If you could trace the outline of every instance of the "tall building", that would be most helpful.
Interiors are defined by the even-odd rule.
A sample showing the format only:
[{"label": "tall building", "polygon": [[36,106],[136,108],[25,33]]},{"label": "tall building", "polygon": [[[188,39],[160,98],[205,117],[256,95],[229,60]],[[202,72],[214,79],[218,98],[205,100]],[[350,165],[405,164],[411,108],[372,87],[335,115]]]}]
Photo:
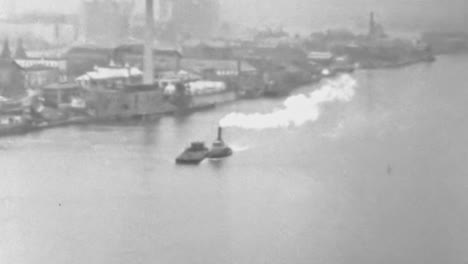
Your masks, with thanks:
[{"label": "tall building", "polygon": [[376,22],[374,12],[371,12],[369,18],[369,27],[368,36],[369,40],[373,40],[373,41],[384,38],[387,36],[384,30],[383,26]]},{"label": "tall building", "polygon": [[27,95],[27,91],[26,93],[24,74],[22,67],[17,64],[13,58],[12,58],[8,40],[6,39],[3,44],[2,51],[0,54],[0,97],[9,98],[21,98]]},{"label": "tall building", "polygon": [[81,40],[87,43],[110,45],[115,45],[126,41],[129,35],[130,21],[130,17],[134,8],[134,0],[86,0],[82,2],[82,7],[80,19],[81,29]]},{"label": "tall building", "polygon": [[184,34],[199,38],[204,38],[212,36],[218,30],[220,23],[220,7],[219,0],[159,0],[159,11],[160,17],[165,18],[167,22],[171,24],[174,29],[180,34]]}]

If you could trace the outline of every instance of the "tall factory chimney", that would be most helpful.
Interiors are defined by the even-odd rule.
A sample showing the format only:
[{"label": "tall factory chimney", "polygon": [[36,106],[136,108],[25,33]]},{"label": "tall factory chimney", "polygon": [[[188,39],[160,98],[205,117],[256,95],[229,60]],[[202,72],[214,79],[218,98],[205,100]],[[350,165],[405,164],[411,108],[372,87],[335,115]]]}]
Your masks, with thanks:
[{"label": "tall factory chimney", "polygon": [[154,22],[154,4],[153,0],[146,0],[146,29],[144,49],[144,84],[153,84],[154,80],[153,49]]},{"label": "tall factory chimney", "polygon": [[368,32],[369,37],[373,37],[375,33],[375,17],[374,12],[372,12],[370,13],[369,22],[369,34]]}]

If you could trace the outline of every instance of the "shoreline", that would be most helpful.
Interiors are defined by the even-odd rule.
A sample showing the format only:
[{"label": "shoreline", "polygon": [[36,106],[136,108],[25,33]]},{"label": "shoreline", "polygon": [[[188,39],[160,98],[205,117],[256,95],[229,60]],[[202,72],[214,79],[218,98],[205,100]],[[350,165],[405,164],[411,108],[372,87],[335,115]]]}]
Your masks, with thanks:
[{"label": "shoreline", "polygon": [[[177,112],[177,110],[173,111],[142,116],[119,118],[120,117],[104,118],[97,118],[90,116],[79,116],[67,120],[55,121],[49,121],[48,123],[35,125],[29,124],[25,124],[24,127],[17,127],[9,129],[5,129],[5,131],[0,131],[0,139],[3,138],[21,136],[56,128],[72,126],[98,125],[101,124],[120,124],[137,121],[142,123],[162,117],[167,116],[174,116]],[[382,64],[375,66],[365,66],[356,68],[355,70],[375,70],[398,69],[413,65],[424,63],[432,63],[437,60],[435,55],[434,60],[421,59],[419,60],[413,60],[396,63]],[[346,71],[337,71],[330,76],[324,76],[319,80],[334,78],[338,75],[344,73],[352,74],[352,72]],[[268,97],[264,95],[254,99],[238,98],[233,102],[244,100],[253,100]],[[194,109],[183,112],[186,114],[191,114],[201,111],[197,109]],[[317,81],[314,80],[304,85],[316,83]],[[287,90],[290,92],[298,88],[297,87]],[[287,93],[279,96],[277,97],[286,97]],[[215,106],[212,108],[216,108],[216,104]]]}]

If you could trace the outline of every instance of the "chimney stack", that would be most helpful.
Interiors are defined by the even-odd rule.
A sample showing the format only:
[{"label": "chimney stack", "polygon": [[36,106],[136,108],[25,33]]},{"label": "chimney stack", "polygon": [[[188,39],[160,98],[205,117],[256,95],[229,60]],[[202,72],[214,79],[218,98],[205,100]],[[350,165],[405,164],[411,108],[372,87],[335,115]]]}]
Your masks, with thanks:
[{"label": "chimney stack", "polygon": [[154,79],[153,45],[154,23],[154,4],[153,0],[146,0],[146,29],[144,49],[144,84],[149,85],[154,83]]},{"label": "chimney stack", "polygon": [[222,128],[220,125],[218,128],[218,138],[216,138],[220,141],[222,141]]},{"label": "chimney stack", "polygon": [[369,36],[372,37],[374,35],[375,31],[375,16],[374,12],[372,12],[370,13],[369,22]]}]

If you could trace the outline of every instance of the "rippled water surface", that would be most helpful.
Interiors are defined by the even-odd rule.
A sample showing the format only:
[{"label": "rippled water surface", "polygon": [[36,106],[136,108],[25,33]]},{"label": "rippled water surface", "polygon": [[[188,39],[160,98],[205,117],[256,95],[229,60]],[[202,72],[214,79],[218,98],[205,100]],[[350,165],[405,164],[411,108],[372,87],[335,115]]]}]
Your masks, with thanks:
[{"label": "rippled water surface", "polygon": [[[356,72],[353,77],[357,80],[356,95],[351,102],[325,105],[318,121],[299,127],[253,131],[232,128],[225,131],[225,140],[237,151],[230,159],[216,162],[207,161],[196,167],[175,166],[174,159],[191,140],[204,140],[208,143],[215,138],[217,121],[230,112],[269,112],[281,106],[283,99],[246,101],[183,117],[166,117],[144,124],[126,124],[61,128],[18,137],[0,139],[0,263],[94,264],[115,263],[198,263],[202,264],[245,263],[468,263],[468,231],[468,57],[442,57],[432,65],[421,64],[401,69]],[[305,87],[295,93],[308,93],[317,87]]]}]

